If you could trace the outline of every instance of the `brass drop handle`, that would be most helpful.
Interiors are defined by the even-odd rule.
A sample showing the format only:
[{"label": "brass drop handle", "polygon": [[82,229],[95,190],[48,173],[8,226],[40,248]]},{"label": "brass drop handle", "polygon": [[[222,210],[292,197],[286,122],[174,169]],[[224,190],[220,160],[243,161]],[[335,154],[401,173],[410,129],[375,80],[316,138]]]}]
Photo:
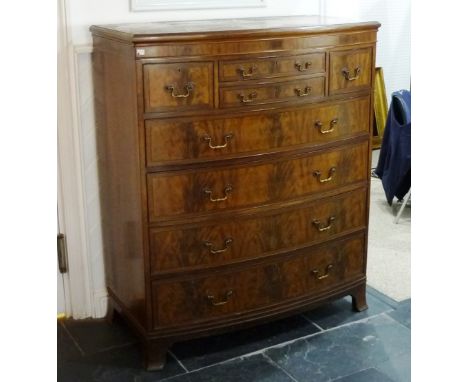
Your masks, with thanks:
[{"label": "brass drop handle", "polygon": [[338,122],[338,119],[336,118],[332,120],[331,119],[328,129],[324,129],[321,121],[317,121],[316,120],[315,125],[319,130],[321,134],[325,134],[333,132]]},{"label": "brass drop handle", "polygon": [[348,68],[344,68],[342,69],[342,73],[346,80],[351,81],[352,81],[356,80],[359,76],[361,72],[361,69],[358,65],[354,70],[354,76],[350,76],[350,72]]},{"label": "brass drop handle", "polygon": [[255,92],[251,92],[246,98],[246,96],[242,94],[238,94],[238,96],[240,99],[242,103],[248,103],[253,102],[256,97],[257,97],[257,93]]},{"label": "brass drop handle", "polygon": [[309,68],[312,64],[312,62],[308,62],[302,63],[297,62],[296,61],[295,66],[297,69],[297,70],[302,72],[308,70]]},{"label": "brass drop handle", "polygon": [[321,179],[321,172],[318,170],[314,171],[313,175],[316,176],[320,183],[324,183],[328,182],[332,180],[336,172],[336,167],[331,167],[328,174],[328,178],[324,179]]},{"label": "brass drop handle", "polygon": [[214,306],[220,306],[226,304],[232,296],[234,291],[230,290],[226,292],[225,295],[224,299],[219,301],[215,301],[215,297],[212,295],[207,295],[206,297],[213,307]]},{"label": "brass drop handle", "polygon": [[328,264],[326,268],[324,273],[321,276],[319,270],[315,269],[311,271],[312,274],[319,280],[320,280],[324,279],[328,277],[330,273],[329,273],[332,268],[333,268],[333,264]]},{"label": "brass drop handle", "polygon": [[306,87],[304,90],[297,88],[294,89],[296,93],[297,96],[302,97],[311,95],[311,89],[310,87]]},{"label": "brass drop handle", "polygon": [[210,253],[213,254],[217,254],[225,252],[228,248],[233,242],[233,240],[232,238],[228,238],[224,240],[224,248],[218,249],[213,249],[213,243],[209,241],[205,241],[204,244],[206,247],[210,249]]},{"label": "brass drop handle", "polygon": [[171,96],[174,98],[186,98],[190,96],[192,94],[190,93],[193,89],[194,91],[195,84],[190,82],[184,86],[186,92],[183,94],[175,94],[175,86],[173,85],[167,85],[166,88],[167,91],[171,92]]},{"label": "brass drop handle", "polygon": [[224,141],[225,143],[221,145],[212,145],[212,139],[211,137],[207,135],[203,137],[204,141],[208,142],[209,147],[214,150],[223,148],[227,147],[229,141],[233,138],[233,134],[231,133],[224,135]]},{"label": "brass drop handle", "polygon": [[248,78],[253,76],[257,70],[257,67],[254,65],[253,65],[247,70],[243,68],[242,67],[238,68],[238,73],[239,71],[243,78]]},{"label": "brass drop handle", "polygon": [[328,224],[327,226],[323,226],[321,222],[318,220],[313,220],[313,223],[319,232],[322,232],[328,230],[332,227],[332,225],[336,218],[334,217],[336,216],[330,216],[328,219]]},{"label": "brass drop handle", "polygon": [[212,190],[209,188],[205,188],[204,191],[205,194],[209,195],[209,200],[212,202],[219,202],[227,200],[229,193],[233,190],[232,186],[229,185],[224,188],[224,197],[217,198],[213,198],[212,195]]}]

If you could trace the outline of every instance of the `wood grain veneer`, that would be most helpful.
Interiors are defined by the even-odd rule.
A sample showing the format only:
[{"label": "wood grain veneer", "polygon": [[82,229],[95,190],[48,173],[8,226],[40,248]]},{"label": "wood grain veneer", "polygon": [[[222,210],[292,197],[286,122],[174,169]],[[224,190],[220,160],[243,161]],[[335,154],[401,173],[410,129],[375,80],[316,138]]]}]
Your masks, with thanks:
[{"label": "wood grain veneer", "polygon": [[219,62],[219,77],[220,81],[241,81],[279,77],[284,76],[307,75],[318,73],[324,73],[326,70],[326,52],[291,56],[267,57],[263,57],[251,60],[228,60]]},{"label": "wood grain veneer", "polygon": [[106,263],[106,280],[110,298],[109,319],[117,309],[142,339],[147,369],[162,369],[168,348],[174,342],[249,326],[312,308],[333,299],[351,294],[355,310],[366,309],[365,283],[369,195],[372,112],[376,33],[380,23],[346,23],[310,16],[243,19],[92,26],[94,46],[93,56],[103,237]]},{"label": "wood grain veneer", "polygon": [[279,151],[334,142],[361,135],[367,135],[369,130],[370,98],[366,96],[355,99],[340,101],[319,106],[308,106],[287,111],[262,112],[240,117],[228,116],[221,118],[212,117],[176,119],[152,119],[145,122],[147,166],[152,167],[164,165],[203,162],[228,158],[238,158],[242,155],[258,156]]}]

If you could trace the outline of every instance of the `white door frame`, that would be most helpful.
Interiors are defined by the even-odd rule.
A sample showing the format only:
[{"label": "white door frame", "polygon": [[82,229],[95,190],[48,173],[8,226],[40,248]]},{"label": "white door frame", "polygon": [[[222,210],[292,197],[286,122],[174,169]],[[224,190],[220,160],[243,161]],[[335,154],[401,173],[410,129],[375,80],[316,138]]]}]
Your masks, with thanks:
[{"label": "white door frame", "polygon": [[58,198],[58,216],[60,228],[66,237],[68,257],[68,272],[64,274],[64,286],[66,305],[66,315],[77,319],[93,316],[91,272],[88,256],[84,209],[84,191],[82,175],[79,126],[77,122],[76,81],[75,75],[73,45],[71,41],[68,27],[67,0],[58,0],[57,24],[58,40],[58,48],[57,65],[58,71],[57,106],[58,154],[57,178]]}]

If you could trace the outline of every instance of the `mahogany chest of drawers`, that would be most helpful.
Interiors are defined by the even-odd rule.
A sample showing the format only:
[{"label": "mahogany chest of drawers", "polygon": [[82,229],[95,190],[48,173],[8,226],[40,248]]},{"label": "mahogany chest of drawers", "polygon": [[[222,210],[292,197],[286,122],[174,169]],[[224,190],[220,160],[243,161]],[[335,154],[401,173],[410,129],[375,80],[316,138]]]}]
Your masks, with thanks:
[{"label": "mahogany chest of drawers", "polygon": [[232,330],[303,311],[344,295],[352,295],[355,310],[365,309],[366,263],[374,69],[377,22],[338,24],[313,16],[93,26],[93,56],[103,239],[106,264],[106,280],[110,297],[109,317],[116,308],[142,339],[147,369],[163,368],[168,347],[176,341]]}]

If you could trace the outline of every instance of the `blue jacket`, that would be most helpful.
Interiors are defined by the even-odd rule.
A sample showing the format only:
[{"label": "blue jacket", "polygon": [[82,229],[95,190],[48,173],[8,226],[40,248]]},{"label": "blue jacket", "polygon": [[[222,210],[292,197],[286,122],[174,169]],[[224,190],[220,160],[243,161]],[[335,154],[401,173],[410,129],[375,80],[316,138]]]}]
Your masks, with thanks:
[{"label": "blue jacket", "polygon": [[391,205],[395,196],[400,200],[404,197],[411,187],[411,91],[401,90],[392,94],[392,100],[387,119],[378,163],[375,174],[381,179],[388,203]]}]

